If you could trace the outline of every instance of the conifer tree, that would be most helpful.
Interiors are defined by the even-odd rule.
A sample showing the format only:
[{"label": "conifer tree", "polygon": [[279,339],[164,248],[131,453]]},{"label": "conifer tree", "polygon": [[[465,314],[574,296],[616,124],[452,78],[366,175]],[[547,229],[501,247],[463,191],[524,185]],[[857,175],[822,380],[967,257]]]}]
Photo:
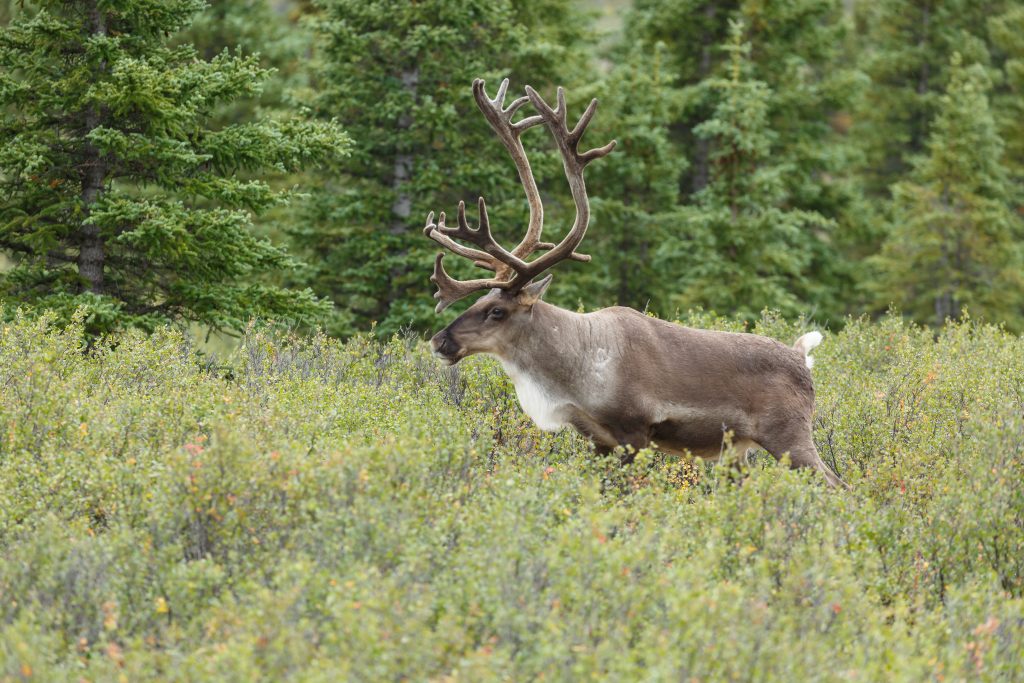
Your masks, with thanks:
[{"label": "conifer tree", "polygon": [[349,142],[336,123],[292,118],[246,122],[211,130],[206,122],[217,107],[236,98],[255,96],[267,75],[254,57],[225,52],[203,61],[190,44],[169,46],[169,36],[186,27],[203,4],[200,0],[172,0],[156,3],[140,0],[38,1],[39,13],[19,18],[0,31],[0,166],[0,249],[14,257],[14,268],[0,276],[0,297],[34,306],[54,308],[67,317],[78,307],[86,308],[88,329],[94,335],[127,325],[148,329],[170,320],[195,321],[215,330],[239,330],[253,316],[309,323],[324,314],[327,306],[309,291],[288,291],[260,282],[260,274],[293,263],[281,249],[251,233],[251,216],[288,199],[259,180],[238,177],[270,167],[283,171],[337,158]]},{"label": "conifer tree", "polygon": [[729,68],[726,76],[711,78],[702,83],[703,96],[715,104],[712,116],[695,128],[695,134],[709,143],[709,183],[694,196],[693,204],[682,212],[678,234],[661,249],[662,264],[681,273],[687,286],[677,303],[682,307],[698,304],[753,321],[766,306],[792,316],[805,309],[812,293],[805,271],[812,258],[814,232],[829,227],[829,221],[815,212],[792,209],[785,179],[793,171],[790,165],[774,156],[773,147],[779,136],[768,124],[773,93],[766,83],[751,77],[750,44],[743,42],[744,29],[740,22],[732,22],[728,46]]},{"label": "conifer tree", "polygon": [[608,75],[589,89],[600,101],[600,111],[587,134],[594,139],[617,139],[618,145],[609,162],[588,170],[587,183],[591,191],[592,226],[586,237],[586,250],[593,255],[593,261],[576,268],[565,268],[565,276],[559,276],[559,293],[567,304],[583,303],[588,309],[616,304],[668,314],[672,307],[666,296],[678,286],[679,274],[655,267],[655,252],[678,223],[679,181],[688,162],[671,143],[669,125],[681,106],[664,66],[664,49],[658,48],[650,54],[631,45],[615,55],[615,65]]},{"label": "conifer tree", "polygon": [[952,58],[949,84],[938,104],[939,109],[927,146],[928,155],[920,160],[909,180],[894,185],[894,227],[875,263],[879,279],[877,289],[880,305],[895,304],[914,320],[939,326],[948,318],[959,318],[966,307],[972,316],[995,322],[1004,321],[1011,330],[1024,330],[1024,261],[1022,251],[1024,224],[1008,202],[1010,193],[1005,170],[1001,164],[1003,148],[986,95],[988,80],[982,65],[963,66],[959,53]]},{"label": "conifer tree", "polygon": [[1018,211],[1024,215],[1024,3],[1011,6],[1003,13],[990,19],[987,26],[994,50],[1001,58],[1003,71],[1001,86],[993,93],[992,100],[993,111],[999,131],[1005,142],[1005,163],[1016,185]]},{"label": "conifer tree", "polygon": [[914,157],[924,153],[931,125],[945,86],[949,81],[949,57],[955,51],[961,52],[967,62],[990,66],[986,20],[1000,13],[1007,2],[1000,0],[981,2],[974,0],[875,0],[857,4],[856,17],[862,44],[860,66],[872,81],[854,118],[854,131],[864,151],[863,169],[868,192],[884,198],[893,184],[912,168]]},{"label": "conifer tree", "polygon": [[860,73],[845,64],[846,25],[840,0],[638,0],[627,24],[627,39],[651,49],[659,40],[667,43],[669,66],[684,105],[670,123],[679,154],[691,161],[682,186],[684,196],[701,191],[715,172],[711,157],[712,138],[697,133],[697,127],[712,116],[718,102],[715,89],[705,87],[707,79],[728,78],[733,59],[719,47],[730,34],[730,22],[743,22],[744,40],[753,46],[745,60],[750,75],[771,90],[765,122],[773,132],[772,154],[774,161],[787,166],[787,173],[781,179],[788,206],[828,217],[809,242],[811,257],[806,266],[808,279],[817,282],[807,303],[822,317],[835,317],[845,312],[859,267],[846,254],[856,255],[866,250],[861,243],[871,241],[858,180],[852,172],[852,159],[858,151],[848,135],[850,109],[866,81]]},{"label": "conifer tree", "polygon": [[[822,150],[830,135],[829,116],[848,106],[856,75],[841,66],[844,29],[840,0],[638,0],[627,24],[627,39],[651,47],[660,40],[666,44],[677,87],[691,88],[688,107],[674,125],[684,136],[708,116],[714,105],[700,99],[700,83],[730,67],[728,58],[719,47],[730,39],[732,22],[743,22],[746,40],[755,46],[748,59],[754,77],[766,83],[775,93],[769,113],[771,124],[781,138],[780,150],[790,154],[826,156]],[[708,141],[696,136],[686,144],[691,163],[689,189],[698,192],[706,183],[710,170],[707,159]],[[825,160],[807,157],[810,172],[820,169]]]},{"label": "conifer tree", "polygon": [[211,59],[225,50],[240,50],[246,54],[258,55],[261,66],[270,71],[255,100],[237,99],[229,103],[218,118],[231,122],[246,119],[255,105],[266,111],[285,110],[296,104],[296,97],[307,99],[309,71],[307,67],[313,36],[301,7],[288,0],[219,0],[211,3],[197,15],[188,28],[177,37],[178,41],[193,44],[204,59]]},{"label": "conifer tree", "polygon": [[[313,265],[302,281],[335,301],[340,312],[330,329],[343,335],[377,322],[377,329],[386,334],[411,323],[422,330],[437,325],[428,283],[433,246],[421,234],[427,211],[453,210],[458,201],[486,195],[492,222],[504,240],[517,240],[526,220],[526,207],[514,168],[475,105],[469,86],[476,77],[484,77],[492,93],[502,78],[510,77],[514,91],[528,83],[543,91],[559,76],[560,85],[571,86],[571,64],[578,63],[583,26],[569,0],[422,0],[319,0],[320,17],[316,87],[321,93],[313,105],[325,118],[338,117],[352,134],[356,145],[344,176],[329,181],[310,206],[309,220],[293,235],[302,255]],[[531,152],[538,181],[561,174],[560,165],[545,164]],[[529,146],[542,139],[539,134],[523,141]]]}]

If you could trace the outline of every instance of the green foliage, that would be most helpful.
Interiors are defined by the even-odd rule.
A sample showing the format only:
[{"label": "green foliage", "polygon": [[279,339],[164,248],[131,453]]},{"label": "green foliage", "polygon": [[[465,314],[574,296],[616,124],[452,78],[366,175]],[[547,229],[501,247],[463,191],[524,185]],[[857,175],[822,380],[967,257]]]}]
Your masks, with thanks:
[{"label": "green foliage", "polygon": [[69,3],[41,2],[39,14],[19,17],[0,32],[0,129],[6,142],[0,156],[0,247],[15,258],[14,268],[0,277],[0,294],[40,309],[53,308],[66,321],[79,306],[88,308],[86,331],[94,336],[124,326],[151,330],[169,320],[196,321],[216,330],[240,330],[252,315],[303,323],[315,321],[328,307],[309,291],[288,291],[260,282],[258,274],[293,265],[283,250],[252,234],[251,217],[288,199],[260,179],[241,176],[267,169],[286,171],[333,160],[346,149],[349,140],[335,123],[290,116],[212,128],[206,122],[222,104],[258,94],[267,73],[254,57],[225,51],[203,61],[188,43],[170,47],[167,36],[187,26],[202,3],[196,0],[156,3],[128,0],[98,3],[92,0]]},{"label": "green foliage", "polygon": [[1024,127],[1021,123],[1024,119],[1024,4],[1009,3],[1006,11],[1002,15],[991,17],[988,21],[988,32],[993,45],[993,51],[999,56],[1004,57],[1001,84],[997,86],[992,98],[995,118],[1006,145],[1005,158],[1006,164],[1017,184],[1017,192],[1024,190]]},{"label": "green foliage", "polygon": [[950,78],[949,63],[954,51],[962,54],[966,63],[990,64],[989,40],[985,30],[987,20],[1017,2],[975,2],[971,0],[879,0],[857,4],[857,21],[861,35],[860,65],[872,82],[861,103],[854,125],[865,154],[863,174],[868,191],[884,196],[895,182],[912,167],[914,157],[924,152],[930,136],[931,123],[938,110],[940,98]]},{"label": "green foliage", "polygon": [[695,128],[695,135],[710,142],[708,157],[710,168],[709,183],[694,196],[694,205],[680,212],[678,231],[667,238],[660,251],[664,267],[681,272],[677,305],[698,304],[753,321],[765,307],[774,306],[788,315],[795,315],[807,306],[809,286],[804,274],[810,262],[815,233],[831,227],[830,222],[818,213],[789,209],[791,198],[784,179],[793,172],[791,166],[773,159],[772,149],[778,135],[768,127],[768,114],[773,93],[764,82],[750,78],[750,44],[743,42],[743,26],[734,22],[727,50],[731,56],[729,77],[708,79],[701,84],[708,92],[700,97],[716,103],[711,117]]},{"label": "green foliage", "polygon": [[[849,105],[857,77],[840,62],[846,29],[842,19],[841,3],[835,0],[792,0],[782,1],[746,0],[637,0],[626,29],[626,38],[651,45],[661,41],[667,48],[677,83],[683,87],[696,86],[709,77],[726,75],[731,63],[729,52],[718,47],[729,42],[735,21],[744,24],[744,39],[755,47],[750,56],[752,76],[767,83],[778,95],[770,110],[770,122],[785,140],[784,151],[796,161],[801,173],[792,180],[803,185],[821,170],[834,170],[828,157],[837,151],[835,138],[830,137],[829,116]],[[694,192],[704,187],[710,169],[698,139],[685,139],[685,154],[694,159],[690,182]],[[715,104],[693,93],[689,108],[674,123],[688,129],[709,116]],[[820,194],[827,191],[817,177],[817,189],[807,188],[808,192]]]},{"label": "green foliage", "polygon": [[592,229],[588,231],[583,250],[593,256],[592,263],[560,273],[552,296],[568,303],[583,302],[584,306],[596,308],[614,303],[639,309],[668,310],[671,304],[666,294],[676,289],[679,275],[656,265],[656,250],[678,225],[678,184],[688,161],[677,153],[670,139],[669,123],[680,106],[665,69],[663,48],[648,54],[634,47],[621,54],[621,59],[607,76],[589,89],[600,101],[598,113],[587,132],[587,142],[597,145],[614,138],[618,144],[611,157],[588,168],[586,178],[592,206]]},{"label": "green foliage", "polygon": [[[540,434],[521,413],[497,363],[479,358],[442,370],[415,341],[275,337],[251,328],[234,356],[200,361],[177,330],[122,334],[83,353],[80,322],[63,331],[50,319],[9,316],[0,333],[0,594],[0,678],[48,680],[455,680],[663,680],[1016,680],[1024,676],[1024,529],[1023,341],[990,326],[952,324],[937,336],[891,317],[876,325],[856,319],[816,350],[817,444],[853,489],[831,493],[815,478],[760,459],[737,481],[726,467],[696,467],[646,451],[628,468],[598,458],[573,434]],[[759,330],[789,342],[801,331],[774,316],[760,321]]]},{"label": "green foliage", "polygon": [[876,263],[879,269],[877,290],[884,306],[893,301],[917,321],[941,325],[947,317],[958,318],[967,307],[974,316],[991,321],[1004,321],[1011,330],[1024,330],[1024,255],[1020,241],[1024,238],[1024,223],[1009,202],[1012,192],[1005,170],[1001,164],[1003,148],[985,93],[987,80],[979,65],[964,66],[959,55],[954,56],[949,87],[941,100],[928,147],[929,155],[920,161],[910,179],[895,186],[895,225]]},{"label": "green foliage", "polygon": [[[845,64],[846,25],[839,0],[806,0],[781,2],[697,0],[639,0],[624,32],[627,40],[650,48],[663,41],[683,105],[670,120],[677,155],[691,161],[680,202],[701,205],[709,199],[699,194],[720,175],[711,121],[721,116],[721,84],[734,78],[734,50],[719,47],[738,40],[729,26],[742,23],[742,41],[750,44],[743,79],[761,82],[771,95],[764,94],[757,121],[770,136],[771,165],[781,170],[771,194],[749,202],[768,215],[783,197],[786,208],[795,210],[791,219],[801,214],[822,216],[813,230],[806,230],[796,260],[806,279],[798,299],[823,317],[838,316],[853,303],[851,293],[859,271],[854,263],[873,233],[852,168],[858,154],[852,140],[847,138],[849,111],[865,84],[863,76]],[[697,249],[673,249],[678,258],[665,262],[663,277],[682,280],[691,269],[704,270],[705,261],[730,262],[738,257],[727,248],[711,253]],[[792,280],[795,263],[785,258],[782,264],[762,263],[759,270],[777,281]],[[730,299],[729,283],[720,283],[724,290],[713,297],[723,305]],[[794,302],[792,293],[783,300],[769,302],[772,307],[790,309]],[[682,303],[695,305],[716,293],[708,291]],[[741,314],[756,314],[762,306],[751,300]],[[675,229],[679,238],[686,238],[689,228],[681,224]],[[754,254],[739,258],[753,261]],[[750,234],[745,239],[760,240]]]},{"label": "green foliage", "polygon": [[[344,176],[326,182],[311,205],[309,219],[294,229],[295,243],[312,267],[302,281],[336,302],[340,312],[329,329],[346,335],[375,323],[386,334],[411,323],[421,328],[433,324],[432,300],[426,296],[434,246],[422,237],[423,221],[428,211],[452,211],[460,198],[472,205],[478,195],[485,195],[492,219],[503,240],[517,241],[526,222],[526,208],[513,166],[477,108],[469,89],[474,78],[485,77],[492,96],[502,78],[509,77],[518,92],[527,82],[542,91],[572,74],[571,65],[579,61],[580,20],[570,1],[514,2],[507,0],[431,1],[411,3],[404,0],[320,0],[318,60],[314,72],[319,95],[314,106],[323,117],[340,119],[356,141]],[[534,163],[541,180],[562,168],[551,163],[549,172]]]},{"label": "green foliage", "polygon": [[302,105],[311,97],[309,86],[310,71],[306,66],[313,37],[300,6],[291,1],[245,0],[217,0],[197,14],[188,28],[176,36],[175,41],[194,45],[204,59],[210,60],[225,50],[237,51],[258,56],[262,67],[268,70],[260,89],[249,98],[239,98],[223,104],[216,117],[217,121],[234,122],[252,119],[252,109],[257,106],[263,112],[284,111]]}]

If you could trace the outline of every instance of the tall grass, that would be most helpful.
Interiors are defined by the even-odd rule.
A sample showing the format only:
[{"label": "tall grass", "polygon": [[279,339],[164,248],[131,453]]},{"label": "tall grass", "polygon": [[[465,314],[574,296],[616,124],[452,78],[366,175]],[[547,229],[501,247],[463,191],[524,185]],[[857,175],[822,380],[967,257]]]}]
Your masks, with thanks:
[{"label": "tall grass", "polygon": [[[0,330],[0,680],[257,680],[660,680],[881,681],[1024,680],[1024,341],[991,328],[968,324],[949,326],[938,338],[891,318],[878,323],[853,321],[816,350],[817,440],[823,455],[854,488],[832,493],[813,477],[758,457],[745,475],[644,452],[630,467],[598,458],[572,433],[543,434],[521,414],[510,386],[495,363],[476,357],[450,371],[438,367],[417,340],[286,338],[252,330],[230,358],[199,357],[183,335],[167,329],[148,338],[127,333],[85,353],[79,329],[53,330],[47,320],[16,317]],[[768,318],[759,331],[792,342],[799,330]]]}]

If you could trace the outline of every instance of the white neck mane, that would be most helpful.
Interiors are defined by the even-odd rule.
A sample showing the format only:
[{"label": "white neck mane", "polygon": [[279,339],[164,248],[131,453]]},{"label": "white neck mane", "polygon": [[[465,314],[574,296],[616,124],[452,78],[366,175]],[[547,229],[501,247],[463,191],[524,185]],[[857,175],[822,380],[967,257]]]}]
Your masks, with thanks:
[{"label": "white neck mane", "polygon": [[503,367],[515,385],[517,396],[524,412],[544,431],[556,431],[568,424],[566,410],[568,403],[556,388],[550,387],[543,380],[511,361],[500,359]]}]

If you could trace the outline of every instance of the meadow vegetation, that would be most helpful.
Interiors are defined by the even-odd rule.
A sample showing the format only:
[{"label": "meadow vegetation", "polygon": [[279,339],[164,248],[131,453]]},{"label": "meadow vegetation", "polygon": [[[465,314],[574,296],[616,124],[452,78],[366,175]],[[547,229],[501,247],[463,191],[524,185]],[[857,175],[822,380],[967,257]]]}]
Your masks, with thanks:
[{"label": "meadow vegetation", "polygon": [[[934,334],[890,317],[875,324],[853,319],[816,349],[817,443],[824,457],[853,488],[833,493],[814,477],[758,456],[741,476],[728,466],[686,462],[645,451],[629,467],[597,456],[573,433],[541,434],[520,411],[510,384],[494,361],[475,357],[450,370],[440,367],[417,337],[331,339],[291,336],[251,327],[236,352],[222,359],[198,354],[189,338],[167,327],[149,336],[129,330],[84,350],[81,322],[62,329],[51,318],[9,314],[0,336],[0,681],[158,680],[449,681],[531,680],[1000,681],[1024,679],[1024,341],[995,328],[963,321]],[[767,315],[756,330],[791,343],[801,327]],[[688,322],[727,328],[723,321],[695,314]]]}]

